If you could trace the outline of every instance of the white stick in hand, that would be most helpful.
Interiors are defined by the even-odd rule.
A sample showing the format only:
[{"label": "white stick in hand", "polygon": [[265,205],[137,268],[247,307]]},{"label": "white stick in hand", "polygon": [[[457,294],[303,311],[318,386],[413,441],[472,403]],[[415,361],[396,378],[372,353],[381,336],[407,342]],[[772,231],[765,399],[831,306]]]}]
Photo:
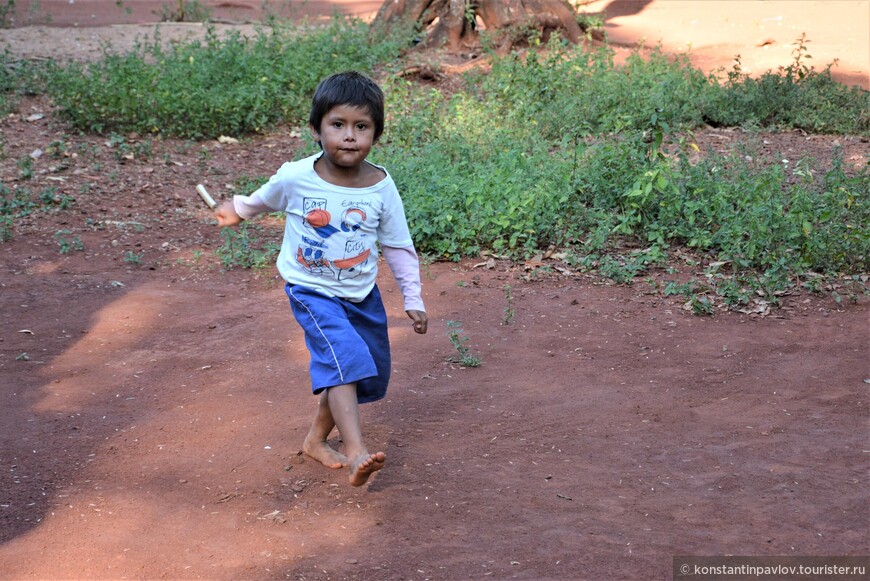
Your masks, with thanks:
[{"label": "white stick in hand", "polygon": [[217,205],[215,201],[207,191],[203,184],[199,184],[195,187],[197,192],[206,204],[210,209],[214,209]]}]

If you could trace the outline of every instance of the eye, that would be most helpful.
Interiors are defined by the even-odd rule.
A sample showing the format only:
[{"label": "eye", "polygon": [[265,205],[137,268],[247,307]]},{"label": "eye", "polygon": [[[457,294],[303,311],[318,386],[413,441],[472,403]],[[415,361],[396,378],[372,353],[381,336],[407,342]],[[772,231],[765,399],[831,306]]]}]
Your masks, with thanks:
[{"label": "eye", "polygon": [[363,131],[367,129],[368,127],[368,125],[364,123],[360,123],[357,125],[357,129],[361,131]]},{"label": "eye", "polygon": [[335,121],[331,124],[336,128],[341,128],[343,124],[341,121]]}]

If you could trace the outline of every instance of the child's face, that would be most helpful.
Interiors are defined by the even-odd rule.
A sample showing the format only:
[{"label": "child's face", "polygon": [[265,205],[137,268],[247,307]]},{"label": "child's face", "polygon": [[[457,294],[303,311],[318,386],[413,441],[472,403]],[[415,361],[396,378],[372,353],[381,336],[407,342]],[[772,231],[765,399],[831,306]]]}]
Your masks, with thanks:
[{"label": "child's face", "polygon": [[338,105],[329,110],[323,117],[320,128],[311,127],[313,137],[320,142],[325,156],[335,165],[348,168],[359,166],[364,161],[374,144],[375,124],[367,109],[344,105]]}]

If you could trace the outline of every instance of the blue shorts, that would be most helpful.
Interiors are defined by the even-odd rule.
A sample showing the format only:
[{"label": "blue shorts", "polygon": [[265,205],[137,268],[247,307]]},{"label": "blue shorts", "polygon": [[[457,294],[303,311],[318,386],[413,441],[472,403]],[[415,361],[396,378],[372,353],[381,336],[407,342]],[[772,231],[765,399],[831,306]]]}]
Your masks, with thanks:
[{"label": "blue shorts", "polygon": [[377,285],[363,301],[355,303],[344,299],[328,296],[305,286],[285,284],[285,291],[288,295],[294,316],[304,331],[305,341],[311,356],[310,371],[313,393],[318,394],[328,387],[356,383],[358,403],[367,403],[382,399],[386,394],[391,365],[387,317]]}]

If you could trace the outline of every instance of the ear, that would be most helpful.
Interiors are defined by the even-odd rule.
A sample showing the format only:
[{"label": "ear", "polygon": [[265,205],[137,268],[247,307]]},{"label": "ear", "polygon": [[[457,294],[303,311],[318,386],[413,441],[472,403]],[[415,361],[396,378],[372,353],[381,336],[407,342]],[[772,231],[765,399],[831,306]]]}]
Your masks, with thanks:
[{"label": "ear", "polygon": [[319,129],[314,127],[312,124],[309,124],[309,128],[312,136],[315,141],[319,143],[321,141]]}]

